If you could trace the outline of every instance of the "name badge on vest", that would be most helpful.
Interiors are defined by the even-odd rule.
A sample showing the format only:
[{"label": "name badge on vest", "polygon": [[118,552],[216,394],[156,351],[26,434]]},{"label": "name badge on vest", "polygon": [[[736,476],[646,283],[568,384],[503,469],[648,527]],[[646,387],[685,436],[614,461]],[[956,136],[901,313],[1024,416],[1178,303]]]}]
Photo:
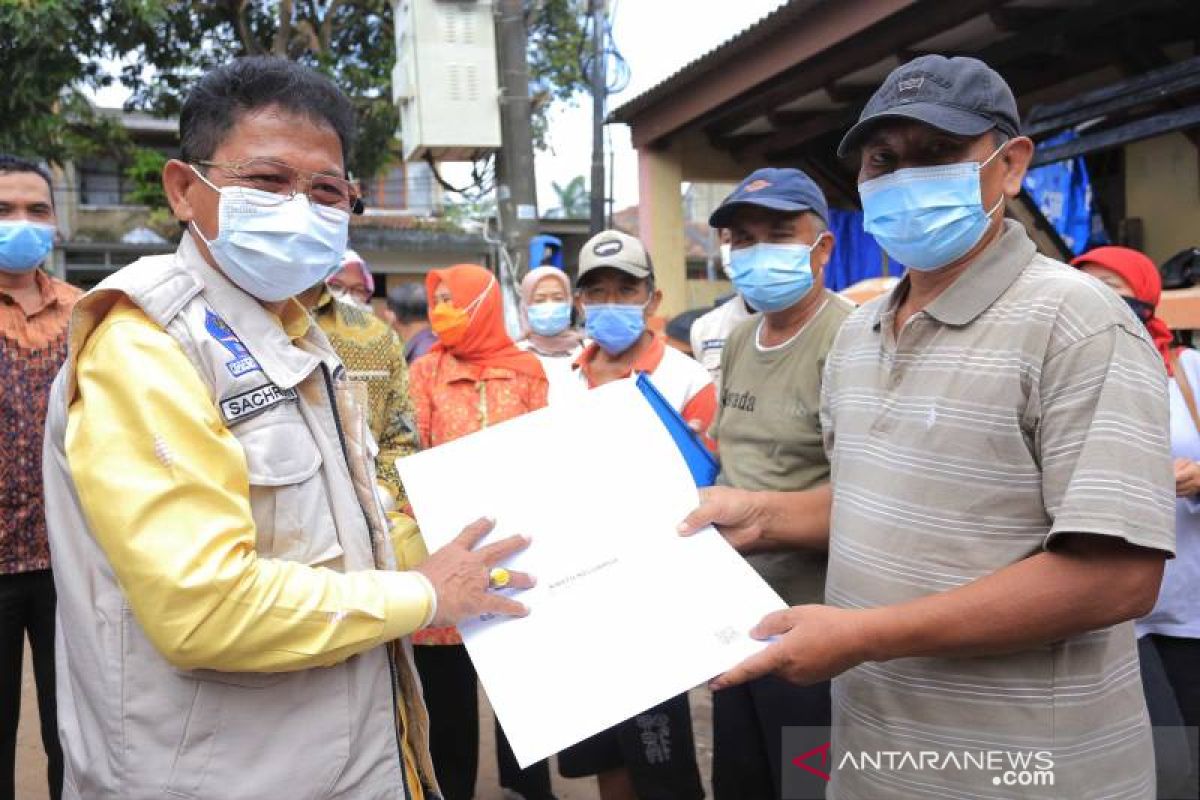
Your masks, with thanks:
[{"label": "name badge on vest", "polygon": [[239,377],[250,372],[262,370],[260,366],[226,322],[210,310],[206,310],[205,327],[209,334],[233,356],[225,365],[233,377]]},{"label": "name badge on vest", "polygon": [[251,418],[281,403],[296,401],[298,392],[292,388],[281,388],[273,384],[268,383],[220,401],[220,408],[228,426]]}]

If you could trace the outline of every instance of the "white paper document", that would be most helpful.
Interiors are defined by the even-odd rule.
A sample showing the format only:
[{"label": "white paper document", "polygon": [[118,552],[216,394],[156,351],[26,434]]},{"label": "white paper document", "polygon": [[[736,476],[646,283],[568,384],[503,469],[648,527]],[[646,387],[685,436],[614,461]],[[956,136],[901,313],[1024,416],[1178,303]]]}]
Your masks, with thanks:
[{"label": "white paper document", "polygon": [[683,539],[676,526],[698,503],[698,494],[686,465],[669,434],[632,381],[621,381],[396,462],[430,552],[441,547],[477,518],[490,515],[498,522],[488,541],[519,533],[533,537],[530,547],[504,565],[534,574],[537,587],[513,594],[532,609],[528,618],[475,620],[460,625],[468,651],[522,768],[710,679],[765,646],[747,633],[763,616],[785,604],[713,528]]}]

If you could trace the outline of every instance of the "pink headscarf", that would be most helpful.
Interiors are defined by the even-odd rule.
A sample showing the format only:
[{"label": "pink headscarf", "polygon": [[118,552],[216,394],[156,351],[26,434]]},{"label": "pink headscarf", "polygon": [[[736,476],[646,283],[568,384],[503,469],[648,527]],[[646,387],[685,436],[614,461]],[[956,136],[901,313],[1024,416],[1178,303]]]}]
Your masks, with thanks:
[{"label": "pink headscarf", "polygon": [[374,294],[375,284],[372,274],[366,265],[365,261],[353,249],[346,249],[342,263],[341,271],[355,271],[359,272],[363,283],[369,293]]},{"label": "pink headscarf", "polygon": [[551,266],[542,266],[530,271],[521,282],[521,316],[523,339],[529,341],[534,350],[545,355],[562,355],[570,353],[580,346],[582,338],[578,332],[569,328],[553,336],[544,336],[532,331],[528,321],[527,311],[532,302],[535,289],[542,280],[549,277],[559,281],[570,299],[572,289],[570,279],[561,269]]}]

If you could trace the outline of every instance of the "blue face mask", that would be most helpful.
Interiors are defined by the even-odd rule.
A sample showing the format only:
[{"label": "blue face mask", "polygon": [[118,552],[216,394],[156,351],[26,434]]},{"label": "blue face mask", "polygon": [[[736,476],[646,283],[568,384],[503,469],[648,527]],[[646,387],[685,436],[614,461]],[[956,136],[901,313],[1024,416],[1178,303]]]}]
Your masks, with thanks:
[{"label": "blue face mask", "polygon": [[860,184],[859,189],[864,215],[864,227],[890,256],[911,269],[925,271],[938,269],[962,257],[980,241],[989,226],[990,218],[1003,204],[1003,194],[989,211],[983,207],[979,170],[1003,150],[1003,145],[983,162],[969,162],[940,166],[903,169]]},{"label": "blue face mask", "polygon": [[528,306],[527,311],[527,316],[530,328],[536,334],[549,337],[563,332],[569,326],[571,317],[571,304],[564,302],[544,302]]},{"label": "blue face mask", "polygon": [[220,194],[217,239],[208,241],[193,222],[190,227],[203,242],[226,277],[246,292],[264,302],[278,302],[294,296],[322,282],[339,269],[347,245],[349,212],[311,203],[303,193],[282,201],[278,195],[244,187],[217,187],[201,175],[201,179]]},{"label": "blue face mask", "polygon": [[748,247],[731,250],[729,273],[736,289],[752,307],[767,313],[789,308],[810,291],[815,281],[811,265],[811,252],[816,243],[809,245],[794,243],[783,244],[761,243]]},{"label": "blue face mask", "polygon": [[645,330],[644,306],[637,304],[593,304],[584,306],[586,317],[586,332],[608,355],[616,355],[629,349],[639,338]]},{"label": "blue face mask", "polygon": [[22,220],[0,220],[0,271],[12,273],[23,273],[31,271],[44,261],[52,249],[56,230],[54,226]]}]

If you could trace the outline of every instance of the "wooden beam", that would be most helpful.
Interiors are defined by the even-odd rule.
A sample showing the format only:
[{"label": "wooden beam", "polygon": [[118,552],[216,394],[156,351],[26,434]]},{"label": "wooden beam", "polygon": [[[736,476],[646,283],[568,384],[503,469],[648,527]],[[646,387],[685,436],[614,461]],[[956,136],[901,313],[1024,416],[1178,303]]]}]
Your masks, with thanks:
[{"label": "wooden beam", "polygon": [[[1109,29],[1122,18],[1133,16],[1143,17],[1163,8],[1178,9],[1178,0],[1140,0],[1134,4],[1127,0],[1101,0],[1059,13],[1049,20],[1019,35],[1015,35],[982,48],[973,55],[999,71],[1005,65],[1028,58],[1045,58],[1050,55],[1074,53],[1078,46],[1097,47],[1096,41],[1089,41],[1090,33],[1101,27]],[[1042,67],[1063,74],[1056,66],[1043,62]]]},{"label": "wooden beam", "polygon": [[807,122],[824,114],[826,110],[804,109],[799,110],[778,109],[770,111],[766,116],[768,120],[774,129],[778,130]]},{"label": "wooden beam", "polygon": [[825,90],[834,102],[848,104],[864,104],[878,88],[879,84],[865,84],[833,83],[826,86]]},{"label": "wooden beam", "polygon": [[1054,9],[1048,9],[1017,7],[993,9],[988,15],[994,26],[1001,31],[1009,33],[1022,33],[1029,29],[1045,23],[1057,13]]},{"label": "wooden beam", "polygon": [[1024,135],[1035,136],[1062,129],[1081,122],[1149,103],[1161,101],[1181,92],[1200,86],[1200,55],[1179,63],[1092,91],[1063,102],[1036,107],[1030,110],[1023,131]]},{"label": "wooden beam", "polygon": [[1042,213],[1036,202],[1026,190],[1022,189],[1018,196],[1007,205],[1006,211],[1009,216],[1021,222],[1037,245],[1039,251],[1049,257],[1062,261],[1068,261],[1074,255],[1070,248],[1054,226]]},{"label": "wooden beam", "polygon": [[850,126],[857,120],[861,110],[860,104],[851,107],[827,112],[822,116],[770,135],[747,147],[747,153],[762,155],[769,159],[795,149],[818,137]]},{"label": "wooden beam", "polygon": [[[847,37],[826,39],[824,48],[810,58],[799,52],[791,67],[774,78],[767,87],[755,87],[738,98],[694,120],[692,124],[703,126],[736,127],[779,106],[832,83],[846,75],[890,57],[903,49],[1006,3],[1011,0],[957,0],[952,5],[940,0],[923,0],[894,13],[874,26]],[[859,3],[830,3],[827,7],[850,7]]]},{"label": "wooden beam", "polygon": [[[769,36],[751,48],[737,48],[736,41],[727,47],[729,55],[712,63],[708,69],[699,71],[668,97],[639,110],[626,120],[630,124],[633,145],[638,148],[663,138],[685,126],[705,127],[712,112],[734,99],[751,93],[758,87],[775,81],[797,63],[819,58],[833,42],[845,41],[919,4],[930,5],[929,0],[860,0],[856,2],[821,3],[804,11],[803,18],[785,18]],[[744,117],[741,122],[725,128],[731,130],[783,103],[771,103],[757,114]],[[815,83],[816,87],[853,70],[839,71]]]},{"label": "wooden beam", "polygon": [[1139,140],[1200,126],[1200,104],[1153,116],[1093,134],[1083,136],[1070,142],[1037,150],[1030,166],[1035,167],[1113,148]]},{"label": "wooden beam", "polygon": [[857,209],[861,205],[858,193],[856,176],[843,168],[838,161],[824,157],[808,155],[800,160],[801,168],[821,186],[828,203],[832,205]]},{"label": "wooden beam", "polygon": [[707,139],[712,146],[728,152],[736,158],[740,157],[743,153],[748,153],[772,134],[746,134],[726,136],[715,136],[706,134]]}]

